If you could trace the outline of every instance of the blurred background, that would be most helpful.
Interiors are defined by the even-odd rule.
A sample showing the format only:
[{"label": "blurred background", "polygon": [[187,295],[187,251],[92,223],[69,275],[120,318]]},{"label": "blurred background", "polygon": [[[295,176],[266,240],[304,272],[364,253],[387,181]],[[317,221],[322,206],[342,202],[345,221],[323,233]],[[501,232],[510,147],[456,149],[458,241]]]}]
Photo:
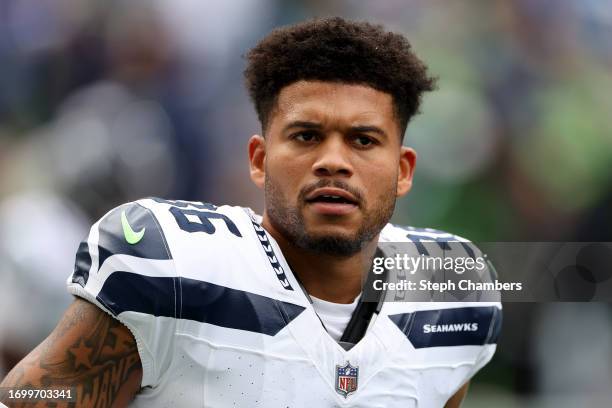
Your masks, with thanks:
[{"label": "blurred background", "polygon": [[[246,141],[260,128],[242,83],[243,54],[274,27],[318,16],[337,15],[376,22],[407,35],[419,55],[439,78],[439,90],[426,97],[421,114],[409,126],[405,141],[419,153],[414,190],[398,203],[394,222],[447,230],[477,241],[612,241],[612,2],[604,0],[433,1],[429,0],[328,1],[318,0],[147,1],[71,0],[3,0],[0,4],[0,377],[48,334],[71,299],[64,287],[77,247],[91,223],[117,204],[149,195],[247,206],[262,211],[262,195],[248,179]],[[465,407],[610,407],[612,399],[612,308],[602,303],[505,304],[505,321],[496,357],[474,380]]]}]

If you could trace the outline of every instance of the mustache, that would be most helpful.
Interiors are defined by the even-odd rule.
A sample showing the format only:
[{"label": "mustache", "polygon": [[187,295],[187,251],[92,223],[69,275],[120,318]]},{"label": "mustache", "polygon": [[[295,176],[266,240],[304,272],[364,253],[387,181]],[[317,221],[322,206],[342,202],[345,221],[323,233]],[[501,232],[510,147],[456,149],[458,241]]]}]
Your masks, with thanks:
[{"label": "mustache", "polygon": [[305,197],[317,189],[327,187],[331,187],[345,190],[351,194],[355,197],[360,207],[364,201],[364,194],[358,189],[351,186],[347,183],[343,181],[339,180],[320,179],[320,180],[305,186],[300,191],[298,198],[300,202],[305,202]]}]

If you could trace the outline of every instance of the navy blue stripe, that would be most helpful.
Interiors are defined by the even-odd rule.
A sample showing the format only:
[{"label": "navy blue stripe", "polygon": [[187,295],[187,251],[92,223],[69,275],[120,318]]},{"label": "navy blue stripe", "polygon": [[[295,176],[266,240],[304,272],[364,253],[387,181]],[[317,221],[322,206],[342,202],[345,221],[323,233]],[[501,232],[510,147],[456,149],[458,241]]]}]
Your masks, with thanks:
[{"label": "navy blue stripe", "polygon": [[423,310],[410,313],[392,315],[388,316],[404,334],[415,348],[442,347],[450,346],[481,345],[495,343],[501,328],[501,311],[495,306],[471,307],[429,310]]},{"label": "navy blue stripe", "polygon": [[301,306],[260,295],[189,278],[155,277],[145,276],[128,272],[114,272],[107,279],[97,297],[99,301],[105,305],[116,315],[126,311],[132,311],[153,315],[187,319],[223,327],[259,333],[274,336],[302,312],[305,308]]},{"label": "navy blue stripe", "polygon": [[77,253],[75,259],[74,271],[72,277],[72,282],[77,283],[82,286],[85,287],[89,277],[89,273],[92,265],[92,260],[91,256],[89,252],[89,248],[87,240],[81,242],[78,248]]}]

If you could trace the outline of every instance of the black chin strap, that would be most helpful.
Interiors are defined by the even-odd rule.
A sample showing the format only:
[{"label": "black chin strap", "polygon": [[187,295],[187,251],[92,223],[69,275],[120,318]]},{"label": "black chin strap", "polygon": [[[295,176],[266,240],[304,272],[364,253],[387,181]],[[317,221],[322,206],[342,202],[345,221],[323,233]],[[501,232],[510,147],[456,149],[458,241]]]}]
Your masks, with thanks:
[{"label": "black chin strap", "polygon": [[[345,350],[349,350],[363,338],[374,316],[379,314],[385,299],[385,291],[376,291],[373,288],[373,281],[376,279],[381,279],[386,283],[388,272],[385,268],[383,274],[378,275],[373,273],[372,268],[367,277],[360,300],[352,315],[350,320],[341,337],[339,343]],[[374,291],[376,298],[376,301],[364,301],[365,298],[371,298],[365,292]],[[374,257],[384,257],[384,253],[378,247]]]},{"label": "black chin strap", "polygon": [[[366,282],[362,290],[362,294],[358,304],[353,312],[352,316],[339,341],[340,346],[348,351],[363,338],[374,316],[378,315],[383,305],[386,293],[386,289],[382,291],[377,291],[373,289],[373,281],[380,278],[383,282],[387,282],[388,270],[385,268],[382,274],[374,274],[371,268],[367,277]],[[304,287],[296,273],[294,275],[300,287],[308,300],[312,304],[312,299]],[[372,291],[376,292],[374,295],[376,300],[372,301],[364,301],[365,297],[370,298],[372,297],[365,294]],[[384,257],[383,251],[378,247],[375,253],[375,257]],[[315,313],[325,330],[327,330],[321,318]]]}]

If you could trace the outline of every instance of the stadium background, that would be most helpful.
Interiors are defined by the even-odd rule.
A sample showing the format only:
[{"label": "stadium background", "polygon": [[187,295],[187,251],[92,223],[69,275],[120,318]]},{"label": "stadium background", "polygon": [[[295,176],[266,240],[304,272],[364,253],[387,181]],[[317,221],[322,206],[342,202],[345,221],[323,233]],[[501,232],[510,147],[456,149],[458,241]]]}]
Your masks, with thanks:
[{"label": "stadium background", "polygon": [[[244,205],[262,211],[262,197],[247,175],[246,141],[259,127],[242,85],[243,54],[273,27],[317,16],[335,15],[378,22],[407,34],[416,51],[440,78],[439,91],[426,98],[422,114],[409,126],[406,142],[419,152],[414,190],[398,203],[394,222],[444,229],[479,241],[608,241],[612,232],[612,97],[612,2],[602,0],[434,1],[420,0],[348,1],[263,0],[201,1],[3,0],[0,11],[0,376],[49,332],[70,300],[63,283],[72,269],[74,253],[89,224],[117,204],[149,195]],[[501,341],[495,359],[474,379],[465,407],[520,407],[609,406],[612,377],[612,311],[608,304],[558,303],[554,304],[507,304]]]}]

